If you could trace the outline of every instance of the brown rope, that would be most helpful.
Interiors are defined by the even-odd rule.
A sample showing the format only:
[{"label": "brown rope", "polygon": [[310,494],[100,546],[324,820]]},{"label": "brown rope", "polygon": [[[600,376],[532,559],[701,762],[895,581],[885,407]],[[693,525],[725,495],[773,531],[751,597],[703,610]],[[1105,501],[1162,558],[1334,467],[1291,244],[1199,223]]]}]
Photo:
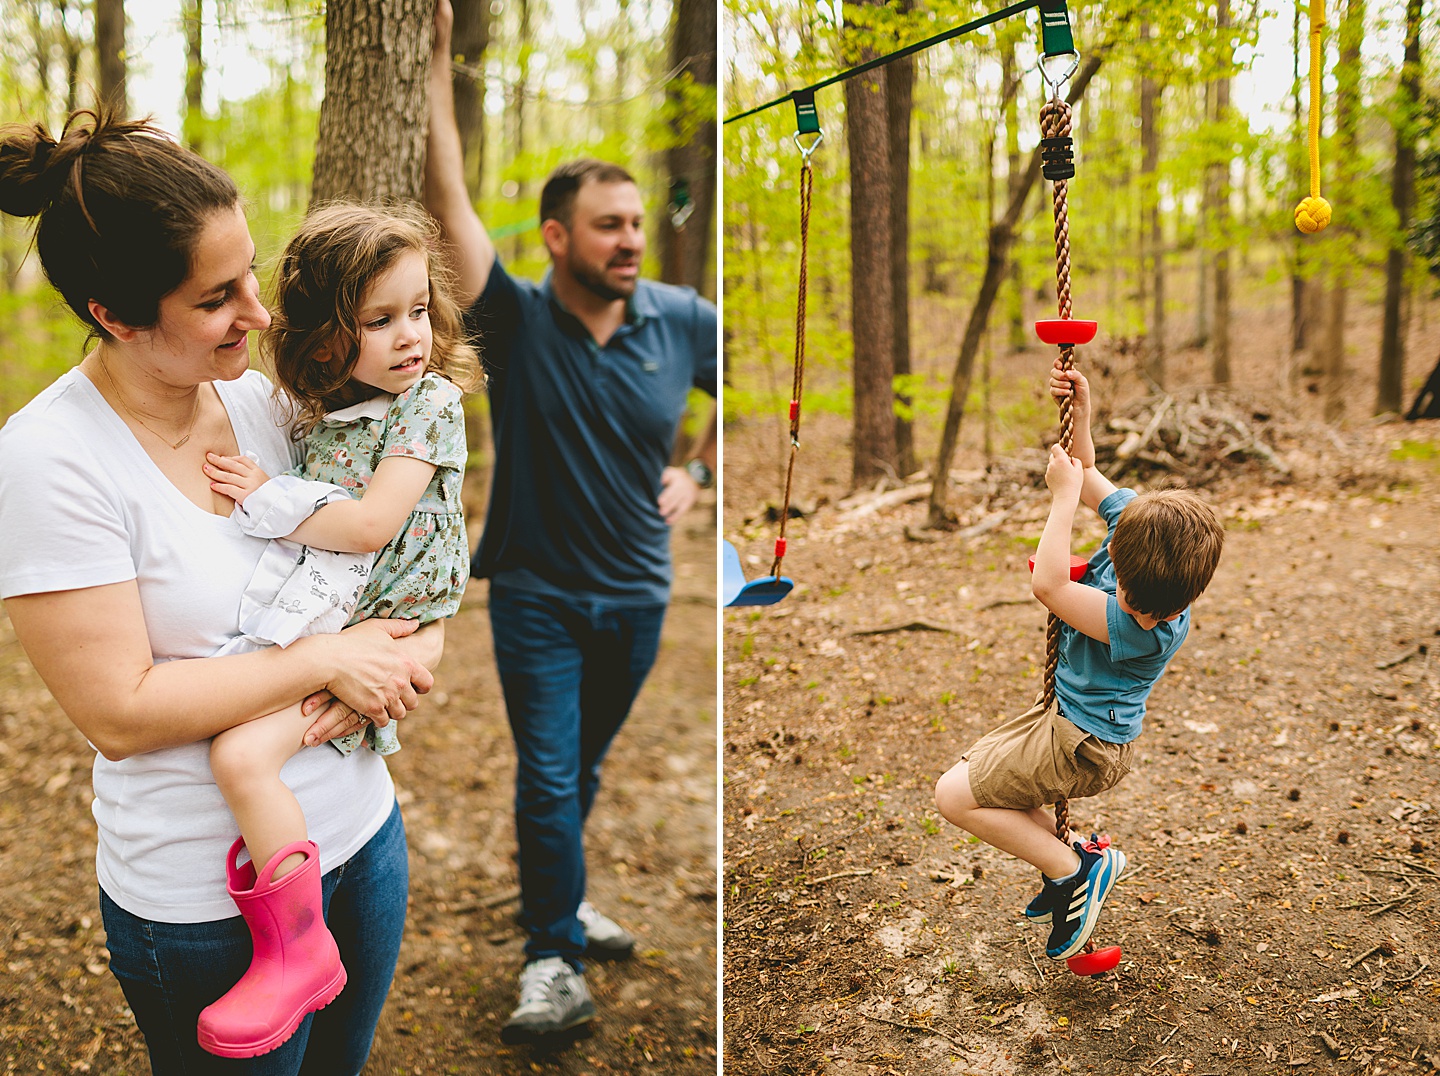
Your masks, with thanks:
[{"label": "brown rope", "polygon": [[[1069,181],[1062,179],[1053,182],[1053,207],[1058,311],[1060,319],[1070,319],[1072,315],[1070,280],[1070,250],[1067,201]],[[1048,707],[1055,702],[1055,678],[1058,667],[1061,621],[1053,612],[1048,615],[1043,691],[1043,703]],[[1040,118],[1043,138],[1068,137],[1071,132],[1071,108],[1060,96],[1056,95],[1042,107]],[[1060,446],[1071,455],[1074,433],[1071,400],[1068,396],[1059,400]],[[1069,844],[1068,801],[1062,796],[1055,804],[1055,833],[1062,843]],[[1061,368],[1067,371],[1074,368],[1074,344],[1061,344]]]},{"label": "brown rope", "polygon": [[794,469],[799,449],[800,407],[803,394],[807,295],[808,287],[808,236],[813,180],[813,173],[808,153],[802,156],[800,179],[800,223],[801,247],[797,294],[794,365],[789,421],[791,447],[784,488],[784,501],[780,512],[779,529],[770,575],[778,580],[786,546],[786,531],[792,494]]}]

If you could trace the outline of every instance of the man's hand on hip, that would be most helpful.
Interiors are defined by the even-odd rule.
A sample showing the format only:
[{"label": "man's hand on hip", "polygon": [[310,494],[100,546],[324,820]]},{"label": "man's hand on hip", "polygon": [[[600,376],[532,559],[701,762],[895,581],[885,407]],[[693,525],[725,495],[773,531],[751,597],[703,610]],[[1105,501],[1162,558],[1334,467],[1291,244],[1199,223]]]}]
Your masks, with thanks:
[{"label": "man's hand on hip", "polygon": [[661,478],[662,487],[658,501],[660,513],[667,524],[673,526],[683,514],[691,508],[698,498],[699,486],[685,469],[676,467],[666,467],[662,473]]}]

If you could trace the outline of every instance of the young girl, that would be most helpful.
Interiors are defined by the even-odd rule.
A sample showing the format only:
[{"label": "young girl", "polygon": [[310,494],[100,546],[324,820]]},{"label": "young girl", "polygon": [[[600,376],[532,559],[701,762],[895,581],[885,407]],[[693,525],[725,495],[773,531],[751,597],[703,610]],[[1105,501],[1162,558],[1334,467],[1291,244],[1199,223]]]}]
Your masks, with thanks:
[{"label": "young girl", "polygon": [[[310,214],[286,249],[278,274],[275,319],[263,342],[278,384],[298,412],[297,429],[305,435],[305,460],[297,472],[271,479],[249,457],[208,454],[204,468],[212,489],[236,501],[235,519],[249,534],[289,540],[272,542],[242,602],[241,623],[251,646],[288,642],[302,634],[331,631],[370,616],[432,621],[456,613],[469,572],[460,490],[466,453],[461,395],[481,382],[476,352],[463,342],[459,316],[432,257],[437,233],[418,212],[333,204]],[[242,1057],[268,1052],[291,1036],[305,1015],[333,1001],[345,984],[345,972],[322,918],[318,849],[308,840],[304,814],[281,778],[281,767],[298,752],[312,719],[293,707],[216,735],[211,747],[211,770],[242,832],[226,860],[230,891],[251,929],[255,949],[250,968],[235,987],[200,1014],[200,1045],[221,1056]],[[356,732],[331,742],[348,755],[363,739],[380,754],[399,750],[392,727],[378,731],[358,714]],[[251,863],[236,867],[242,843]]]}]

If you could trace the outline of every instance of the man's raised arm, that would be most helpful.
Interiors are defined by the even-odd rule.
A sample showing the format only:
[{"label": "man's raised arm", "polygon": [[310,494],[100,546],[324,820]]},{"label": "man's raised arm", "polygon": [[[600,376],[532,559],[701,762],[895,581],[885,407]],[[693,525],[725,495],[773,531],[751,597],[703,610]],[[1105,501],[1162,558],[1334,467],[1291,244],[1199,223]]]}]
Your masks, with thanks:
[{"label": "man's raised arm", "polygon": [[451,70],[453,15],[450,0],[437,0],[429,93],[429,131],[424,183],[424,204],[441,226],[447,257],[456,276],[456,301],[467,309],[483,290],[495,261],[496,251],[470,200],[464,177],[464,159],[456,120]]}]

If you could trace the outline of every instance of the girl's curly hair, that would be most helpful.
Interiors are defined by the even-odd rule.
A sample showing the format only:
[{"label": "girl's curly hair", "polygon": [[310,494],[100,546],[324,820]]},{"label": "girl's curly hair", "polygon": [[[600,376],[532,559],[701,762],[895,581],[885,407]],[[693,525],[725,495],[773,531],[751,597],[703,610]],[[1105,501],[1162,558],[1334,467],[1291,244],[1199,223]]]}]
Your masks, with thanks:
[{"label": "girl's curly hair", "polygon": [[466,342],[460,311],[452,296],[452,279],[439,257],[439,231],[432,219],[416,208],[405,206],[378,207],[339,202],[316,207],[309,213],[283,253],[275,278],[272,324],[262,335],[261,347],[278,387],[294,406],[297,434],[302,436],[317,425],[325,413],[356,401],[343,390],[351,379],[360,351],[359,312],[371,281],[389,269],[403,253],[413,251],[425,257],[430,285],[429,317],[434,341],[426,371],[443,375],[464,391],[479,389],[485,379],[476,350]]}]

